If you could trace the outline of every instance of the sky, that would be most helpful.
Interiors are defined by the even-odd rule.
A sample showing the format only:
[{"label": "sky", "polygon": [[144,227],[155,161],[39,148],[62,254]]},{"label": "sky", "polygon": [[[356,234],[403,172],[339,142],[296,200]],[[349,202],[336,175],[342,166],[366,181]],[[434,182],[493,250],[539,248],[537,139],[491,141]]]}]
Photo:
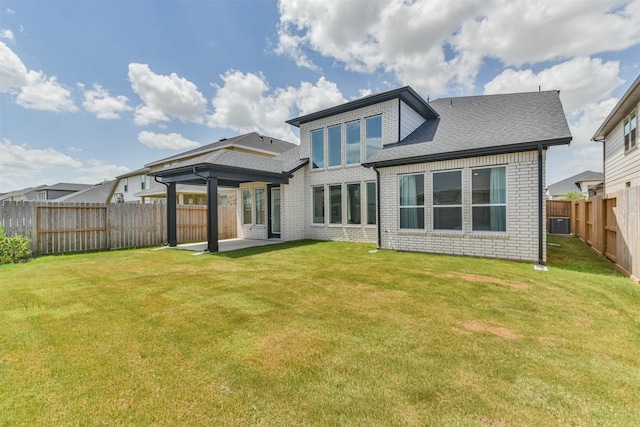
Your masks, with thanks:
[{"label": "sky", "polygon": [[602,143],[589,140],[640,72],[640,0],[437,0],[323,0],[319,1],[125,0],[1,0],[0,9],[0,193],[32,186],[65,182],[97,184],[188,149],[252,131],[298,143],[299,133],[284,121],[363,96],[408,85],[429,100],[447,97],[558,89],[573,136],[570,147],[551,147],[547,154],[547,184],[554,183],[585,170],[602,171]]}]

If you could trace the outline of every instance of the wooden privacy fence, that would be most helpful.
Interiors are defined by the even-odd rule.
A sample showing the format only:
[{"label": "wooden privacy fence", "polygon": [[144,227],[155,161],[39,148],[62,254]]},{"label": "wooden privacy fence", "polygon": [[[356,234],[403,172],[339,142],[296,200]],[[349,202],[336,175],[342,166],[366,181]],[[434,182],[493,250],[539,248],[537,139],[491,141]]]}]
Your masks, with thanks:
[{"label": "wooden privacy fence", "polygon": [[606,197],[600,195],[587,199],[572,202],[572,228],[573,232],[600,254],[605,256],[614,262],[625,272],[638,280],[640,275],[640,188],[636,186],[619,191]]},{"label": "wooden privacy fence", "polygon": [[[109,204],[63,203],[11,201],[0,204],[0,224],[7,237],[18,234],[31,238],[31,250],[35,255],[150,246],[160,245],[166,242],[167,236],[166,206],[161,204]],[[206,206],[180,205],[177,210],[177,235],[179,243],[207,241]],[[219,229],[219,239],[236,237],[236,205],[228,205],[218,207]]]}]

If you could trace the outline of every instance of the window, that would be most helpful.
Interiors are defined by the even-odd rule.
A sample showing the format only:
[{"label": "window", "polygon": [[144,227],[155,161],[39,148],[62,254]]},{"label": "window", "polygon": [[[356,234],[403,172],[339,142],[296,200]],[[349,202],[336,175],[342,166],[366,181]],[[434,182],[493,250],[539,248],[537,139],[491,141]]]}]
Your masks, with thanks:
[{"label": "window", "polygon": [[341,126],[339,125],[328,128],[328,155],[329,167],[341,166],[342,162],[341,137]]},{"label": "window", "polygon": [[324,132],[323,128],[318,130],[312,131],[311,136],[312,160],[312,168],[315,169],[324,168]]},{"label": "window", "polygon": [[355,122],[346,123],[345,127],[346,129],[346,164],[355,164],[360,163],[360,141],[361,143],[360,134],[360,121],[353,121]]},{"label": "window", "polygon": [[399,177],[400,229],[424,229],[424,177],[421,173],[417,175],[404,175]]},{"label": "window", "polygon": [[228,196],[224,195],[221,195],[219,198],[219,205],[222,206],[227,206],[228,204]]},{"label": "window", "polygon": [[146,185],[146,177],[147,176],[143,175],[141,177],[141,190],[144,190]]},{"label": "window", "polygon": [[437,172],[433,173],[433,230],[462,230],[462,175],[461,171],[449,171],[445,172]]},{"label": "window", "polygon": [[341,224],[342,222],[341,185],[330,185],[329,188],[330,215],[330,224]]},{"label": "window", "polygon": [[324,187],[312,187],[313,209],[313,224],[324,224],[325,209],[324,208]]},{"label": "window", "polygon": [[256,224],[265,225],[265,216],[266,218],[265,211],[265,190],[261,188],[255,190],[256,215]]},{"label": "window", "polygon": [[365,136],[366,144],[366,158],[368,159],[382,149],[382,116],[376,116],[365,119],[365,123],[366,137]]},{"label": "window", "polygon": [[377,209],[377,197],[376,182],[366,182],[366,194],[367,206],[366,210],[367,216],[367,224],[371,225],[375,225],[377,221],[377,217],[376,213]]},{"label": "window", "polygon": [[637,111],[633,111],[629,116],[625,118],[624,123],[624,148],[625,152],[630,150],[637,145]]},{"label": "window", "polygon": [[128,178],[124,178],[124,192],[128,192]]},{"label": "window", "polygon": [[252,224],[252,191],[249,189],[244,189],[242,193],[243,213],[243,224]]},{"label": "window", "polygon": [[361,192],[359,183],[352,184],[347,184],[347,224],[361,224]]},{"label": "window", "polygon": [[506,167],[494,167],[496,168],[476,169],[472,170],[472,227],[473,231],[495,231],[502,232],[506,231]]}]

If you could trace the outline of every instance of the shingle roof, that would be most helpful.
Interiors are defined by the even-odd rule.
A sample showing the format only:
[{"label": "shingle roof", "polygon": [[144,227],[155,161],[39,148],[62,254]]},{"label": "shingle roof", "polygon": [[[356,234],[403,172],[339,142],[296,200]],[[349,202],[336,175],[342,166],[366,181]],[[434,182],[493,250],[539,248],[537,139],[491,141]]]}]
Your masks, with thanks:
[{"label": "shingle roof", "polygon": [[558,196],[565,195],[570,192],[581,191],[577,184],[577,183],[585,181],[602,181],[604,177],[602,172],[585,171],[548,186],[547,189],[550,196]]},{"label": "shingle roof", "polygon": [[421,162],[529,150],[537,144],[550,145],[568,144],[572,138],[557,91],[445,98],[431,102],[431,106],[440,116],[436,119],[428,120],[401,142],[386,146],[364,164],[366,165],[385,165]]},{"label": "shingle roof", "polygon": [[90,203],[106,203],[112,188],[117,181],[113,180],[111,181],[106,181],[77,192],[55,199],[56,202]]}]

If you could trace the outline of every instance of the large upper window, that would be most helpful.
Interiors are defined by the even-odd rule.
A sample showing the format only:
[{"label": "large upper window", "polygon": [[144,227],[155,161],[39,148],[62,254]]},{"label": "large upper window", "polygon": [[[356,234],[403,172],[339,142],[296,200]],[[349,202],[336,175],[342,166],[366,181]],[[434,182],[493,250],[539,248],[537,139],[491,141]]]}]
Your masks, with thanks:
[{"label": "large upper window", "polygon": [[252,224],[252,191],[249,189],[244,189],[242,193],[243,219],[243,224]]},{"label": "large upper window", "polygon": [[629,116],[625,118],[624,123],[624,146],[625,152],[637,146],[637,111],[633,111]]},{"label": "large upper window", "polygon": [[495,168],[477,169],[472,170],[472,229],[475,231],[495,231],[502,232],[506,231],[506,167],[493,167]]},{"label": "large upper window", "polygon": [[265,224],[265,190],[261,188],[255,189],[256,218],[256,224]]},{"label": "large upper window", "polygon": [[341,125],[328,128],[328,157],[329,167],[341,166],[342,162],[341,137]]},{"label": "large upper window", "polygon": [[360,163],[360,145],[361,141],[360,132],[361,127],[360,125],[360,121],[350,122],[345,124],[346,132],[346,164],[355,164]]},{"label": "large upper window", "polygon": [[462,175],[461,171],[433,172],[433,230],[462,230]]},{"label": "large upper window", "polygon": [[313,208],[313,224],[324,224],[325,219],[324,198],[324,187],[321,186],[312,188]]},{"label": "large upper window", "polygon": [[352,184],[347,184],[347,224],[361,224],[361,191],[359,182]]},{"label": "large upper window", "polygon": [[376,116],[365,119],[365,129],[366,133],[365,137],[366,143],[366,158],[368,159],[382,149],[382,116]]},{"label": "large upper window", "polygon": [[330,217],[330,224],[342,224],[342,204],[341,185],[330,185],[329,188]]},{"label": "large upper window", "polygon": [[315,169],[320,168],[324,168],[324,130],[320,129],[311,132],[311,144],[312,168]]},{"label": "large upper window", "polygon": [[376,224],[377,220],[376,212],[377,208],[377,197],[376,182],[366,182],[366,202],[367,224],[371,225]]},{"label": "large upper window", "polygon": [[400,229],[424,229],[424,175],[418,174],[416,175],[403,175],[399,177],[399,194],[400,216]]}]

